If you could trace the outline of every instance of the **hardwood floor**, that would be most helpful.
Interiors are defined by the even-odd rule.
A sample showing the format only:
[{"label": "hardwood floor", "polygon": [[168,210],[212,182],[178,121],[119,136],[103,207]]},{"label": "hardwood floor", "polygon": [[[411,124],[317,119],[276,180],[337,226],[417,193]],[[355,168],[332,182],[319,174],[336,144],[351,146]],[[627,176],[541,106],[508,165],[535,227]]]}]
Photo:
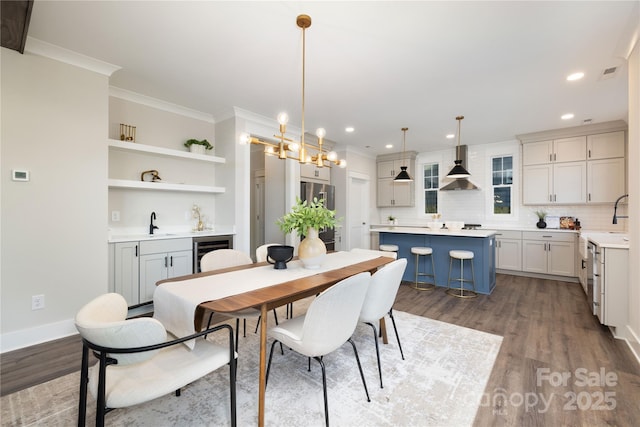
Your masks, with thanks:
[{"label": "hardwood floor", "polygon": [[[403,286],[394,305],[395,309],[502,336],[503,342],[483,398],[483,403],[475,418],[475,425],[509,426],[552,425],[556,426],[637,425],[640,419],[640,366],[624,341],[614,339],[608,329],[599,324],[594,316],[589,313],[585,295],[580,284],[498,274],[496,288],[491,295],[469,300],[462,300],[448,296],[440,288],[433,293],[417,291],[407,286]],[[602,382],[604,376],[605,386],[591,384]]]},{"label": "hardwood floor", "polygon": [[[624,342],[616,339],[589,313],[586,298],[579,284],[498,274],[496,288],[492,295],[466,300],[450,297],[440,288],[432,292],[418,291],[408,286],[401,286],[394,309],[502,336],[503,342],[475,421],[476,426],[519,426],[556,425],[560,426],[637,425],[640,415],[640,366]],[[1,355],[2,396],[80,369],[81,346],[79,338],[71,337]]]}]

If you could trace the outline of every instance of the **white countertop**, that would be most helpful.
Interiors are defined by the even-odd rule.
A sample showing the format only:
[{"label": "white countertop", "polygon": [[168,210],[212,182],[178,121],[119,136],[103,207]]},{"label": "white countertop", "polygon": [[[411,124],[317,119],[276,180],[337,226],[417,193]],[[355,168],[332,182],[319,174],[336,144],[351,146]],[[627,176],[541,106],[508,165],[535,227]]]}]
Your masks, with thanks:
[{"label": "white countertop", "polygon": [[213,236],[230,235],[235,233],[225,230],[216,231],[212,230],[203,230],[205,231],[195,232],[183,231],[163,233],[161,232],[157,232],[152,235],[146,234],[125,234],[109,236],[108,243],[114,243],[134,241],[156,240],[163,239],[191,238]]},{"label": "white countertop", "polygon": [[581,232],[581,237],[585,238],[589,241],[601,247],[606,248],[610,248],[629,249],[629,237],[627,233],[613,232],[592,232],[588,231],[586,232]]},{"label": "white countertop", "polygon": [[[538,228],[534,225],[529,226],[509,225],[483,225],[476,231],[497,231],[502,230],[525,231],[543,231],[558,232],[579,233],[579,230],[563,229],[556,229],[548,228],[542,229]],[[383,224],[371,224],[371,232],[376,229],[388,227],[405,228],[422,228],[426,229],[426,224],[399,224],[395,225]]]},{"label": "white countertop", "polygon": [[452,231],[445,229],[435,230],[431,230],[425,227],[388,226],[378,226],[369,230],[372,232],[383,232],[387,233],[410,234],[440,235],[445,236],[470,237],[475,237],[482,238],[491,236],[495,234],[495,230],[487,230],[483,229],[475,230],[466,230]]}]

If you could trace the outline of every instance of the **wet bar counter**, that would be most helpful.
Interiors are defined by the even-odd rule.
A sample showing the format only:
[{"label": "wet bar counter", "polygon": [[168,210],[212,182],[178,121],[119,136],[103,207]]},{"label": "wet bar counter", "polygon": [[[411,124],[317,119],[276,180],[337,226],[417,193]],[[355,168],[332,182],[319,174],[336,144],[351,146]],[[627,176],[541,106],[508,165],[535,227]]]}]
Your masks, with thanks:
[{"label": "wet bar counter", "polygon": [[[475,271],[476,290],[482,294],[491,294],[496,284],[495,274],[495,231],[485,230],[461,230],[457,231],[441,230],[431,230],[426,228],[389,226],[373,228],[369,231],[379,233],[379,244],[394,244],[399,246],[399,257],[407,259],[408,265],[402,280],[409,281],[415,281],[415,255],[411,254],[411,247],[417,246],[432,247],[436,271],[436,286],[446,287],[450,265],[449,256],[449,250],[465,250],[474,252],[473,266]],[[421,271],[430,271],[431,267],[429,257],[420,257]],[[464,277],[471,277],[471,264],[465,261]],[[459,260],[458,265],[454,272],[459,272]]]}]

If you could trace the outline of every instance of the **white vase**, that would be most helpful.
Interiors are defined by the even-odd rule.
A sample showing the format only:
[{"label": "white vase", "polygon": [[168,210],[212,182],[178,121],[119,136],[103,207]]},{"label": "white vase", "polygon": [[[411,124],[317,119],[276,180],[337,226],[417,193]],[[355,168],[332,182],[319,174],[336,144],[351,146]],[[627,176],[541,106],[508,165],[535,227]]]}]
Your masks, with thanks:
[{"label": "white vase", "polygon": [[326,247],[323,241],[318,236],[318,230],[312,228],[308,228],[306,236],[300,243],[298,250],[298,256],[306,269],[316,269],[320,268],[326,256]]},{"label": "white vase", "polygon": [[200,154],[204,155],[205,153],[205,147],[202,145],[197,144],[193,144],[189,146],[190,152],[196,154]]}]

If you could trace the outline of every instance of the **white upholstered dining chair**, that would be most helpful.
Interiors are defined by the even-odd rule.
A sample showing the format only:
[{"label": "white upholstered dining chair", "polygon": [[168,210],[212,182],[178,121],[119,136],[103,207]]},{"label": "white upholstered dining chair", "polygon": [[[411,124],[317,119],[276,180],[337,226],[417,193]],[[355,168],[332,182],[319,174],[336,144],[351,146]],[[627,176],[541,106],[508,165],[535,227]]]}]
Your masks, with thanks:
[{"label": "white upholstered dining chair", "polygon": [[[105,420],[105,415],[113,409],[127,407],[143,403],[173,392],[179,397],[181,388],[227,364],[230,366],[230,424],[236,426],[236,356],[233,346],[233,329],[228,325],[221,325],[178,339],[169,334],[158,320],[147,317],[126,320],[128,309],[126,301],[120,294],[110,293],[99,296],[80,309],[75,318],[75,325],[82,338],[83,346],[79,399],[78,426],[85,426],[86,419],[87,389],[96,399],[96,426],[103,427]],[[218,345],[204,339],[205,334],[228,333],[228,346]],[[89,354],[91,350],[100,362],[89,368]],[[195,339],[195,347],[191,351],[183,342]]]},{"label": "white upholstered dining chair", "polygon": [[378,338],[378,334],[375,325],[379,320],[388,314],[391,318],[402,359],[404,360],[403,352],[392,309],[407,263],[406,258],[402,258],[385,265],[373,274],[371,279],[371,283],[362,307],[359,320],[371,326],[373,331],[380,381],[380,387],[383,388],[381,364],[379,351]]},{"label": "white upholstered dining chair", "polygon": [[272,360],[274,346],[278,342],[309,358],[313,358],[320,364],[322,372],[325,419],[327,427],[329,422],[325,366],[322,357],[334,351],[348,341],[352,345],[368,402],[370,400],[365,380],[355,344],[350,337],[355,331],[362,306],[371,278],[370,273],[366,272],[352,276],[339,282],[318,295],[310,304],[305,314],[286,321],[268,330],[268,336],[274,338],[269,357],[266,375],[267,382]]},{"label": "white upholstered dining chair", "polygon": [[[241,251],[230,249],[220,249],[206,253],[201,259],[201,272],[207,272],[225,268],[253,264],[253,261],[249,255]],[[221,313],[223,315],[236,318],[236,342],[235,347],[238,351],[239,319],[243,318],[243,336],[246,337],[246,318],[256,318],[260,322],[261,312],[256,307],[243,310],[229,313]],[[207,328],[209,327],[214,313],[210,312],[207,324]],[[274,308],[273,312],[276,324],[278,324],[277,314]]]},{"label": "white upholstered dining chair", "polygon": [[277,245],[279,244],[271,243],[267,243],[269,244],[264,244],[256,248],[256,262],[266,262],[267,256],[268,247],[271,246]]}]

